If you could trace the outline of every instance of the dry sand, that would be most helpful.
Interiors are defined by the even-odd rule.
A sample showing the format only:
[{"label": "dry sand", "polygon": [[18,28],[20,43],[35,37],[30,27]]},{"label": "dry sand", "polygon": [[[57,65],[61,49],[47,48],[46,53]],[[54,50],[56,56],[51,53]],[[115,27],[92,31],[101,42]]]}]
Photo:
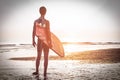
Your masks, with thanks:
[{"label": "dry sand", "polygon": [[[46,80],[120,80],[120,49],[105,49],[103,50],[97,50],[91,51],[79,52],[71,53],[71,54],[66,56],[63,58],[58,57],[56,56],[50,56],[49,59],[49,63],[47,76]],[[11,57],[1,58],[0,61],[0,80],[45,80],[45,78],[43,76],[43,60],[41,60],[40,72],[39,77],[33,76],[32,73],[33,72],[35,71],[35,57],[19,57],[9,56]],[[0,54],[0,57],[6,56],[10,54]]]}]

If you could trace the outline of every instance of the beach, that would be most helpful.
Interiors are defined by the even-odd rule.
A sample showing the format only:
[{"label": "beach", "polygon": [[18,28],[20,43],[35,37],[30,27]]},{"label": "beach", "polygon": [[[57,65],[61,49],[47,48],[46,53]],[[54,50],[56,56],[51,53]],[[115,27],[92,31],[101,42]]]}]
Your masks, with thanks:
[{"label": "beach", "polygon": [[91,50],[68,52],[66,50],[66,54],[65,57],[60,57],[57,55],[53,53],[54,55],[50,55],[52,54],[51,50],[50,53],[51,53],[49,56],[49,63],[48,67],[47,76],[46,78],[43,77],[44,61],[43,57],[42,57],[39,70],[40,73],[39,76],[33,76],[32,74],[35,70],[35,69],[36,49],[34,48],[30,45],[14,45],[10,46],[6,45],[8,46],[0,46],[0,80],[120,80],[120,48],[113,48],[101,49]]}]

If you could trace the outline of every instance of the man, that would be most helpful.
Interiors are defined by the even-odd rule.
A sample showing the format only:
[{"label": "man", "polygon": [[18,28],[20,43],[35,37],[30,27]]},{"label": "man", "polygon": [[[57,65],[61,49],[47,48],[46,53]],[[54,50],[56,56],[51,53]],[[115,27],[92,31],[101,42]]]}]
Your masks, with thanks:
[{"label": "man", "polygon": [[[50,26],[49,21],[45,19],[46,9],[43,5],[42,7],[40,7],[39,11],[41,15],[40,18],[39,18],[36,20],[35,20],[33,28],[33,36],[32,34],[33,42],[32,43],[35,48],[36,42],[35,41],[35,37],[36,35],[38,39],[37,44],[37,52],[36,67],[36,71],[32,73],[34,74],[32,75],[38,75],[39,73],[39,68],[40,62],[42,51],[43,49],[44,53],[44,76],[46,76],[48,64],[48,61],[49,49],[50,46],[51,48],[51,39],[50,30]],[[46,36],[40,36],[40,33],[36,30],[39,30],[37,28],[38,25],[39,27],[38,28],[39,28],[44,31],[45,35]],[[43,41],[46,40],[48,42],[49,46],[49,48]]]}]

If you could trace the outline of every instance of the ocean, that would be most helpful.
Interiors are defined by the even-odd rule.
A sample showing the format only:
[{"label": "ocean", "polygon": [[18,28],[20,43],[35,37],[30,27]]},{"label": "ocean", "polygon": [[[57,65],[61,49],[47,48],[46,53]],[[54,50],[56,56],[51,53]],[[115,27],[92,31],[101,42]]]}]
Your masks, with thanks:
[{"label": "ocean", "polygon": [[[36,52],[37,54],[36,50],[37,49],[33,47],[32,44],[1,44],[0,47],[0,53],[2,53],[11,54],[11,55],[8,56],[10,57],[12,55],[12,58],[14,55],[14,57],[18,56],[19,57],[25,57],[36,56]],[[86,44],[72,43],[66,43],[68,44],[63,44],[65,55],[68,55],[73,52],[78,52],[91,50],[106,49],[120,48],[120,44],[112,44],[114,43],[110,44],[105,44],[107,43],[101,44]],[[49,55],[56,55],[51,49]]]}]

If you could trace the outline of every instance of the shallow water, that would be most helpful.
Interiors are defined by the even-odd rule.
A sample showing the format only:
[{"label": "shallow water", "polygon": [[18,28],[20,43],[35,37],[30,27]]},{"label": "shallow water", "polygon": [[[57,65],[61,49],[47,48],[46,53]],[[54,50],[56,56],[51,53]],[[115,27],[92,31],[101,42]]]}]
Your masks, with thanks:
[{"label": "shallow water", "polygon": [[[31,45],[17,45],[11,46],[7,45],[9,46],[5,45],[7,46],[0,46],[0,53],[8,53],[6,54],[10,53],[14,53],[9,55],[9,56],[11,55],[18,56],[16,55],[23,57],[37,56],[36,55],[37,51],[36,53],[36,48],[35,48]],[[103,49],[114,48],[120,48],[120,45],[87,45],[73,44],[65,44],[63,45],[64,49],[65,55],[69,55],[69,53],[73,52],[77,52],[91,50]],[[51,49],[50,51],[50,55],[56,55]]]}]

